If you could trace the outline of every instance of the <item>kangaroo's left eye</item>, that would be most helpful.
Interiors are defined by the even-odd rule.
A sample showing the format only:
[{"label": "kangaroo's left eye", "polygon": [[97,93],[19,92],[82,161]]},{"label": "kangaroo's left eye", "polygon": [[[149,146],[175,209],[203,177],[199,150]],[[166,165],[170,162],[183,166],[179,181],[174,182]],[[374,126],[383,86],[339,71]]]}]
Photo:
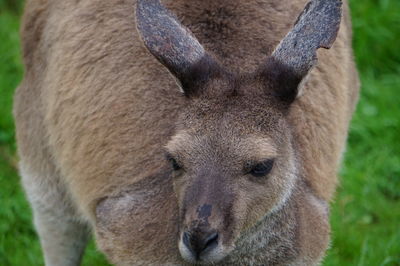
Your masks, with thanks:
[{"label": "kangaroo's left eye", "polygon": [[171,157],[170,162],[174,170],[177,171],[181,169],[183,167],[175,160],[177,159],[172,158]]},{"label": "kangaroo's left eye", "polygon": [[248,173],[256,177],[262,177],[268,175],[271,171],[273,167],[274,161],[273,159],[269,159],[262,162],[255,164],[252,165],[254,166],[248,167],[251,169],[248,169]]},{"label": "kangaroo's left eye", "polygon": [[173,170],[177,171],[181,169],[182,169],[182,167],[172,155],[168,154],[167,153],[166,158],[170,163],[173,169]]}]

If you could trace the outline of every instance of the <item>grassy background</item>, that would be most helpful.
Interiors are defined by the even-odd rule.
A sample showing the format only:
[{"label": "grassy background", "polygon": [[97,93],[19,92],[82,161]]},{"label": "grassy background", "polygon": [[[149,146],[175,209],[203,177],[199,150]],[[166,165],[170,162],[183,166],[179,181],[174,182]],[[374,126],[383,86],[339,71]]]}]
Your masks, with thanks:
[{"label": "grassy background", "polygon": [[[332,237],[332,246],[323,265],[400,265],[400,100],[398,96],[400,91],[400,0],[350,0],[352,11],[356,60],[360,71],[362,86],[361,98],[351,126],[348,147],[341,175],[341,183],[335,201],[332,205],[331,223],[333,232]],[[44,265],[38,240],[31,223],[31,212],[20,187],[16,169],[16,163],[13,122],[11,112],[13,91],[22,78],[22,68],[20,54],[18,29],[22,5],[22,0],[0,0],[0,204],[0,265]],[[107,265],[103,256],[99,254],[91,242],[84,258],[84,265]]]}]

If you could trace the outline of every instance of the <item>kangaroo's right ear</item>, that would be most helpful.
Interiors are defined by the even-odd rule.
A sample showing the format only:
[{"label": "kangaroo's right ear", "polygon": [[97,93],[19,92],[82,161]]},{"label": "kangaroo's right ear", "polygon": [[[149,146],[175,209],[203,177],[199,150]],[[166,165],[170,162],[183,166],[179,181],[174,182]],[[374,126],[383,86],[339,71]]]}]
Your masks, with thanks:
[{"label": "kangaroo's right ear", "polygon": [[217,62],[207,53],[203,47],[187,28],[179,23],[177,18],[170,12],[157,0],[138,0],[137,3],[136,15],[137,27],[145,45],[150,52],[177,78],[184,93],[188,96],[197,92],[200,83],[204,82],[209,79],[212,74],[219,69]]},{"label": "kangaroo's right ear", "polygon": [[270,82],[276,83],[274,91],[277,96],[282,100],[288,103],[293,102],[297,95],[299,86],[308,73],[317,63],[317,49],[322,48],[329,49],[333,44],[337,36],[341,19],[341,12],[342,0],[311,0],[300,15],[293,28],[279,44],[271,56],[263,67],[263,72]]}]

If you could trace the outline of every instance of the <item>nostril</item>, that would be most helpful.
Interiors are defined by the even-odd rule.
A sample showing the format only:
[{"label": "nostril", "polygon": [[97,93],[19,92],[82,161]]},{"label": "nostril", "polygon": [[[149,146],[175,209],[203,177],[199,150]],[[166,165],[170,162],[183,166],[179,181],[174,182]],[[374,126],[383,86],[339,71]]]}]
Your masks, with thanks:
[{"label": "nostril", "polygon": [[210,251],[216,247],[217,247],[218,243],[219,236],[217,232],[214,231],[214,232],[209,233],[201,232],[192,233],[194,232],[184,232],[182,236],[182,241],[183,243],[188,249],[196,259],[196,260],[199,259],[200,255],[206,252]]},{"label": "nostril", "polygon": [[211,247],[212,247],[218,244],[218,234],[219,233],[215,232],[213,233],[206,238],[205,241],[204,249]]}]

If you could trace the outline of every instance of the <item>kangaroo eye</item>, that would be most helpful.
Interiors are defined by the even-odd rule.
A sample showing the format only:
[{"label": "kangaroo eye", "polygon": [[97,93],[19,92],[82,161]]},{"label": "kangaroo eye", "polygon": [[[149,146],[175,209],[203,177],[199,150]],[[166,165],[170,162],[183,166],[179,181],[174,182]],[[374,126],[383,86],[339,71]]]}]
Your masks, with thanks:
[{"label": "kangaroo eye", "polygon": [[170,161],[172,166],[175,171],[180,170],[182,168],[174,158],[171,158]]},{"label": "kangaroo eye", "polygon": [[249,173],[254,176],[257,177],[261,177],[265,176],[271,172],[274,162],[274,160],[273,159],[269,159],[257,164],[256,164],[251,167]]},{"label": "kangaroo eye", "polygon": [[167,154],[167,156],[166,156],[168,161],[169,161],[174,171],[178,171],[178,170],[182,169],[182,166],[178,163],[176,159],[171,156],[172,155]]}]

